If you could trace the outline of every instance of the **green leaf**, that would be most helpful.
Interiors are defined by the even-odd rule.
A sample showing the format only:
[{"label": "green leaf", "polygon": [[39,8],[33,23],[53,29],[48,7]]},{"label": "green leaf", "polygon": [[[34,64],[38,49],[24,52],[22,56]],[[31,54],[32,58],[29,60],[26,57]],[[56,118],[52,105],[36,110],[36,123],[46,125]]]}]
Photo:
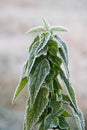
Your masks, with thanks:
[{"label": "green leaf", "polygon": [[45,85],[46,88],[50,91],[54,90],[53,89],[53,80],[48,80],[50,81],[46,81],[44,85]]},{"label": "green leaf", "polygon": [[60,93],[60,91],[62,88],[62,87],[58,79],[56,78],[54,78],[53,83],[54,91]]},{"label": "green leaf", "polygon": [[56,101],[55,99],[51,99],[50,104],[51,109],[52,107],[52,113],[57,113],[62,107],[62,102],[60,101]]},{"label": "green leaf", "polygon": [[66,60],[65,58],[65,60],[68,67],[68,54],[67,45],[61,38],[56,35],[53,35],[53,40],[57,42],[58,44],[59,45],[60,45],[61,51],[62,49],[65,55]]},{"label": "green leaf", "polygon": [[53,35],[53,37],[52,37],[55,42],[57,42],[60,47],[59,48],[59,53],[62,59],[64,67],[65,67],[65,70],[68,78],[69,78],[69,74],[68,65],[68,52],[66,43],[59,37],[57,35]]},{"label": "green leaf", "polygon": [[68,64],[66,60],[67,59],[65,54],[62,48],[59,48],[59,52],[62,59],[63,63],[66,73],[67,77],[69,77],[69,75]]},{"label": "green leaf", "polygon": [[55,75],[55,70],[52,68],[51,68],[49,73],[46,78],[46,81],[49,81],[53,79]]},{"label": "green leaf", "polygon": [[85,123],[83,115],[81,111],[79,110],[78,114],[76,115],[78,115],[77,118],[75,114],[75,118],[76,117],[78,121],[77,120],[77,124],[80,130],[85,130]]},{"label": "green leaf", "polygon": [[57,42],[55,42],[52,38],[49,40],[48,47],[48,53],[54,56],[57,56],[58,50],[58,46]]},{"label": "green leaf", "polygon": [[59,127],[62,129],[68,129],[69,127],[69,126],[64,117],[59,117]]},{"label": "green leaf", "polygon": [[23,68],[21,76],[21,79],[25,77],[27,77],[28,67],[28,60],[27,60],[24,65]]},{"label": "green leaf", "polygon": [[63,48],[59,47],[59,52],[64,63],[64,65],[68,66],[67,59]]},{"label": "green leaf", "polygon": [[48,32],[44,32],[46,33],[43,33],[40,35],[38,48],[37,51],[38,54],[47,44],[50,38],[50,33]]},{"label": "green leaf", "polygon": [[65,27],[61,26],[53,26],[49,29],[52,31],[58,31],[67,32],[68,31]]},{"label": "green leaf", "polygon": [[64,116],[65,118],[70,117],[72,117],[71,113],[67,111],[66,112],[65,108],[61,116]]},{"label": "green leaf", "polygon": [[34,45],[35,44],[37,44],[35,43],[39,41],[39,34],[38,37],[37,35],[33,41],[33,43],[31,43],[30,47],[29,45],[29,53]]},{"label": "green leaf", "polygon": [[46,130],[44,127],[44,122],[42,122],[39,128],[39,130]]},{"label": "green leaf", "polygon": [[18,85],[14,94],[14,96],[12,102],[14,102],[17,97],[26,85],[28,81],[27,77],[25,77],[21,79]]},{"label": "green leaf", "polygon": [[58,117],[62,115],[64,111],[64,108],[61,108],[61,110],[60,108],[56,114],[57,117],[58,115]]},{"label": "green leaf", "polygon": [[31,33],[40,32],[38,33],[43,32],[45,31],[43,27],[41,26],[37,27],[35,27],[30,29],[27,33]]},{"label": "green leaf", "polygon": [[46,59],[42,59],[44,60],[40,60],[42,61],[38,63],[36,67],[35,67],[33,71],[31,71],[29,79],[29,84],[28,84],[30,92],[30,98],[31,106],[34,104],[36,97],[41,87],[45,80],[45,79],[48,74],[50,70],[50,66],[48,61]]},{"label": "green leaf", "polygon": [[49,55],[48,59],[49,59],[51,63],[52,63],[56,66],[60,66],[62,63],[61,57],[60,59],[57,55],[56,57],[51,55]]},{"label": "green leaf", "polygon": [[59,125],[59,121],[58,117],[54,116],[56,115],[49,114],[45,119],[44,124],[45,130],[54,128],[58,126]]},{"label": "green leaf", "polygon": [[26,113],[27,116],[26,117],[27,122],[26,120],[27,127],[27,130],[31,130],[35,124],[38,120],[41,115],[44,111],[48,103],[48,95],[49,93],[47,88],[42,87],[39,92],[36,98],[35,102],[32,109],[31,107],[30,109],[30,103],[28,103],[28,107]]},{"label": "green leaf", "polygon": [[[37,57],[41,55],[40,54],[42,55],[41,50],[43,51],[43,49],[46,45],[48,42],[50,38],[50,33],[46,32],[47,33],[44,33],[39,36],[39,40],[36,40],[36,41],[32,46],[31,48],[33,49],[30,49],[28,60],[28,77],[34,64]],[[38,39],[38,38],[37,37],[37,39]]]},{"label": "green leaf", "polygon": [[38,124],[39,124],[44,121],[45,118],[48,114],[48,105],[47,105],[43,112],[39,118],[39,120],[35,123]]},{"label": "green leaf", "polygon": [[77,108],[77,106],[75,96],[74,90],[71,85],[69,81],[64,74],[64,73],[61,69],[60,75],[65,84],[66,88],[67,88],[70,99],[75,108],[76,110]]},{"label": "green leaf", "polygon": [[76,103],[75,94],[73,89],[70,83],[69,82],[69,81],[65,76],[63,73],[63,71],[60,75],[63,80],[64,81],[68,91],[71,102],[71,105],[74,110],[74,111],[77,115],[78,120],[79,124],[81,130],[85,130],[85,126],[84,119],[82,114],[78,108],[77,104]]},{"label": "green leaf", "polygon": [[46,21],[47,20],[43,18],[43,20],[42,18],[43,24],[45,31],[49,31],[50,27],[49,23]]},{"label": "green leaf", "polygon": [[71,102],[69,96],[64,94],[62,94],[62,99],[64,103],[70,103]]},{"label": "green leaf", "polygon": [[21,92],[26,85],[28,81],[27,77],[27,73],[28,61],[26,61],[23,67],[23,68],[20,80],[18,85],[15,91],[14,96],[12,102],[14,102],[17,97]]},{"label": "green leaf", "polygon": [[47,44],[43,49],[38,52],[37,57],[41,56],[42,55],[46,56],[47,54],[48,49]]}]

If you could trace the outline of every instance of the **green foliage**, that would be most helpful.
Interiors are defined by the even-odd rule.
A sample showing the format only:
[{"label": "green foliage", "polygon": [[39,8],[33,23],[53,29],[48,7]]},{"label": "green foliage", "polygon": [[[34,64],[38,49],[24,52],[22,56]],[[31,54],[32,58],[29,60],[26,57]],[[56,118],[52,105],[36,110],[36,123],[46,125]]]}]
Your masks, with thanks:
[{"label": "green foliage", "polygon": [[41,115],[46,107],[48,103],[48,95],[49,93],[47,88],[42,87],[39,92],[36,98],[34,105],[31,107],[30,108],[30,103],[29,101],[27,105],[29,106],[27,106],[26,117],[26,126],[27,130],[31,130],[31,129],[38,120]]},{"label": "green foliage", "polygon": [[[76,119],[79,130],[85,130],[85,126],[83,116],[77,105],[75,95],[75,93],[69,79],[68,60],[68,52],[66,43],[59,37],[52,32],[57,31],[66,31],[68,30],[64,27],[60,26],[56,26],[50,27],[50,25],[43,19],[44,26],[37,27],[29,30],[28,33],[39,32],[40,34],[36,37],[31,45],[30,44],[29,50],[29,54],[27,60],[27,61],[24,66],[23,69],[22,75],[18,86],[14,95],[13,102],[27,84],[29,93],[24,123],[24,130],[33,130],[34,126],[38,125],[39,126],[39,130],[57,129],[62,130],[70,130],[70,127],[68,121],[67,123],[67,118],[72,118],[74,117]],[[66,104],[67,108],[71,108],[71,112],[73,109],[73,114],[66,110]],[[63,87],[65,87],[67,91],[65,95],[63,92]],[[61,80],[62,81],[64,82],[62,84]]]}]

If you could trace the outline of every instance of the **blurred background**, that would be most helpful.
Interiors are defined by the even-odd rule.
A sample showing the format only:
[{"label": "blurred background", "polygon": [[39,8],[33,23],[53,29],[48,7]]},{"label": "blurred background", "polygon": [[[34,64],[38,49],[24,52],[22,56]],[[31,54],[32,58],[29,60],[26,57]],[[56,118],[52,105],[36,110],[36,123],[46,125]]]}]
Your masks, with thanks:
[{"label": "blurred background", "polygon": [[[85,121],[87,122],[87,0],[0,0],[0,130],[22,130],[22,124],[24,116],[24,112],[26,103],[27,93],[27,88],[25,88],[23,93],[19,96],[18,100],[16,101],[14,105],[11,104],[12,98],[19,79],[20,74],[22,66],[26,59],[28,54],[28,47],[29,45],[32,41],[35,36],[30,35],[26,34],[29,28],[36,26],[42,25],[41,21],[43,17],[47,19],[48,22],[52,25],[62,25],[68,28],[69,32],[67,33],[56,33],[58,34],[67,42],[69,50],[69,67],[71,75],[71,81],[75,89],[78,102],[79,106],[83,112],[85,117]],[[86,125],[86,130],[87,130],[87,126]]]}]

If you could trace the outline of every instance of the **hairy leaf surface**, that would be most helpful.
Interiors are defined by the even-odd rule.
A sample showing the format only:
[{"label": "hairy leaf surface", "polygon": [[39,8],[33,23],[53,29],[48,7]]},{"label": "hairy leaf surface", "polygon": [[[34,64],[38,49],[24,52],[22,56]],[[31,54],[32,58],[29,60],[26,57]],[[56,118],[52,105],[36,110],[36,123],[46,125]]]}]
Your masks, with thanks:
[{"label": "hairy leaf surface", "polygon": [[64,110],[61,116],[66,117],[64,118],[71,117],[72,117],[71,113],[67,112],[69,111]]},{"label": "hairy leaf surface", "polygon": [[[30,49],[28,60],[28,77],[34,64],[36,58],[39,56],[40,56],[40,55],[41,54],[42,56],[42,53],[40,52],[46,45],[49,40],[50,36],[50,33],[46,32],[47,33],[44,33],[39,36],[39,40],[35,40],[37,41],[32,45],[32,49]],[[38,53],[40,53],[40,54],[39,55],[38,55]]]},{"label": "hairy leaf surface", "polygon": [[57,42],[63,51],[66,59],[65,60],[67,67],[68,65],[68,52],[66,43],[59,37],[56,35],[54,35],[53,38],[53,40]]},{"label": "hairy leaf surface", "polygon": [[75,94],[73,89],[70,83],[69,84],[69,80],[63,75],[65,74],[61,74],[61,78],[63,79],[65,83],[70,97],[72,104],[73,109],[74,109],[76,114],[77,114],[78,117],[77,117],[79,121],[78,120],[80,127],[81,125],[80,129],[82,130],[86,130],[85,129],[84,119],[82,114],[78,108],[77,104],[76,103]]},{"label": "hairy leaf surface", "polygon": [[27,118],[26,116],[27,123],[26,121],[27,125],[27,130],[32,130],[33,127],[38,120],[42,113],[46,107],[48,103],[48,95],[49,93],[47,88],[42,87],[39,92],[37,97],[33,106],[33,108],[30,108],[30,104],[28,104],[27,113],[26,111],[27,114]]},{"label": "hairy leaf surface", "polygon": [[62,70],[62,74],[61,72],[60,75],[64,82],[69,94],[70,98],[72,102],[72,103],[77,110],[77,106],[75,96],[74,90],[69,82],[69,81],[64,74]]},{"label": "hairy leaf surface", "polygon": [[31,107],[35,101],[35,99],[41,87],[44,82],[46,77],[50,71],[50,68],[49,63],[46,59],[42,59],[41,62],[39,62],[33,71],[31,71],[29,80],[29,84],[28,84],[30,92],[30,97]]},{"label": "hairy leaf surface", "polygon": [[43,32],[44,32],[44,30],[43,26],[38,26],[40,27],[35,27],[30,29],[27,33],[40,32],[38,33]]},{"label": "hairy leaf surface", "polygon": [[61,26],[53,26],[49,29],[52,31],[58,31],[67,32],[68,31],[65,27]]},{"label": "hairy leaf surface", "polygon": [[58,45],[56,41],[55,42],[52,38],[50,39],[48,45],[49,43],[48,49],[48,53],[54,56],[57,56],[58,50]]},{"label": "hairy leaf surface", "polygon": [[63,64],[64,65],[66,72],[68,78],[69,76],[68,63],[68,52],[66,43],[59,37],[56,35],[54,37],[53,35],[53,40],[57,42],[58,43],[60,47],[59,48],[59,52],[63,62]]},{"label": "hairy leaf surface", "polygon": [[18,85],[14,95],[12,103],[13,102],[14,102],[16,98],[20,93],[26,85],[28,81],[27,77],[23,77],[25,78],[22,78]]},{"label": "hairy leaf surface", "polygon": [[62,64],[62,60],[57,56],[56,57],[51,55],[47,58],[50,60],[51,64],[52,63],[56,66],[60,66]]},{"label": "hairy leaf surface", "polygon": [[27,76],[27,70],[28,62],[27,60],[25,64],[24,64],[21,76],[19,83],[15,91],[14,96],[12,102],[14,102],[17,97],[21,92],[26,85],[28,81]]},{"label": "hairy leaf surface", "polygon": [[51,109],[52,107],[52,112],[55,113],[57,113],[62,107],[62,102],[60,101],[55,101],[55,99],[51,99],[50,104]]},{"label": "hairy leaf surface", "polygon": [[62,94],[62,99],[64,103],[70,103],[71,102],[69,96],[64,94]]},{"label": "hairy leaf surface", "polygon": [[68,129],[69,127],[69,126],[64,117],[59,117],[59,127],[62,129]]},{"label": "hairy leaf surface", "polygon": [[58,126],[59,125],[59,121],[58,117],[54,116],[56,115],[49,114],[46,118],[44,122],[44,124],[45,130],[50,129],[51,129]]}]

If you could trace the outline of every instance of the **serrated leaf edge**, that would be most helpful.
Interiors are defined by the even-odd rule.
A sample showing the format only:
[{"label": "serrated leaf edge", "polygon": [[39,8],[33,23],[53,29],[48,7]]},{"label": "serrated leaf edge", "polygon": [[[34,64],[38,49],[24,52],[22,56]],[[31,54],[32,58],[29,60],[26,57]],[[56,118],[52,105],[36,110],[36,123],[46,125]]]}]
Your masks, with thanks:
[{"label": "serrated leaf edge", "polygon": [[[44,43],[43,47],[42,47],[38,50],[39,46],[38,47],[37,49],[36,52],[37,52],[33,60],[32,64],[28,72],[28,78],[31,71],[31,70],[35,62],[36,58],[39,57],[40,55],[37,54],[39,53],[46,45],[48,43],[51,34],[49,33],[47,40]],[[39,38],[41,40],[40,35],[39,35]],[[38,50],[38,51],[37,51]]]},{"label": "serrated leaf edge", "polygon": [[[50,65],[48,60],[46,59],[45,59],[48,63],[49,68],[49,72],[47,73],[46,74],[41,84],[40,84],[37,92],[35,98],[32,105],[30,102],[30,106],[32,107],[34,103],[39,92],[41,87],[43,84],[45,80],[47,75],[49,74],[50,70]],[[30,99],[31,101],[31,97],[30,95]]]},{"label": "serrated leaf edge", "polygon": [[[31,127],[30,130],[32,130],[36,123],[39,119],[42,114],[46,108],[48,104],[49,100],[48,101],[49,92],[49,90],[48,92],[48,93],[46,97],[48,102],[47,103],[46,105],[40,114],[35,122],[33,122]],[[47,91],[48,89],[46,87]],[[39,89],[39,91],[40,91],[40,90]],[[26,110],[27,112],[27,109]]]}]

